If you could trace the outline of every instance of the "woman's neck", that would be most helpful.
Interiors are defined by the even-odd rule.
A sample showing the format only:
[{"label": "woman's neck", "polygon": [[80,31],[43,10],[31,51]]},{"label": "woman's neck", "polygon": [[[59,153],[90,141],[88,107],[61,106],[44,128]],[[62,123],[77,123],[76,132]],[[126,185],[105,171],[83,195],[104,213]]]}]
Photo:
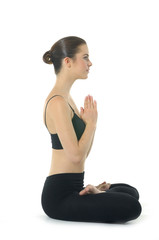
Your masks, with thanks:
[{"label": "woman's neck", "polygon": [[72,86],[76,79],[74,79],[70,77],[65,75],[66,76],[57,76],[55,86],[54,84],[53,90],[58,93],[62,95],[68,99],[69,99],[70,95],[70,91]]}]

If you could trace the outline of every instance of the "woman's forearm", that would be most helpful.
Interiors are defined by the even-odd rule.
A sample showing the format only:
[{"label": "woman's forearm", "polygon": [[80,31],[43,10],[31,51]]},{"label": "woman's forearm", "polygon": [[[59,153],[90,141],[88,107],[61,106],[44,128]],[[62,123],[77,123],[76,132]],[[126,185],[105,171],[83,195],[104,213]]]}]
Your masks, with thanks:
[{"label": "woman's forearm", "polygon": [[96,126],[91,124],[87,124],[84,132],[81,138],[78,143],[79,147],[79,151],[80,159],[82,159],[88,156],[88,153],[90,150],[93,140],[96,128]]},{"label": "woman's forearm", "polygon": [[[90,148],[89,149],[86,156],[87,158],[89,154],[93,144],[94,139],[94,135],[93,137]],[[95,131],[94,134],[95,136]]]}]

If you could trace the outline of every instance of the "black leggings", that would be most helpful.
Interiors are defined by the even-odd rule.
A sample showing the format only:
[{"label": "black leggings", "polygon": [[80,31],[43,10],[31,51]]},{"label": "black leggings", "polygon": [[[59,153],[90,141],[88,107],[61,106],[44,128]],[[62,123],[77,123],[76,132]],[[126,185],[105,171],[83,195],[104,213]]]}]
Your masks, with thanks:
[{"label": "black leggings", "polygon": [[67,173],[55,174],[47,177],[43,189],[41,199],[43,209],[46,214],[51,218],[62,220],[72,221],[89,222],[103,222],[107,223],[124,222],[136,219],[141,213],[141,206],[138,200],[139,196],[138,191],[133,187],[129,185],[125,184],[111,184],[111,186],[108,190],[103,193],[95,194],[79,195],[79,193],[84,187],[83,180],[84,182],[84,172],[80,173]]}]

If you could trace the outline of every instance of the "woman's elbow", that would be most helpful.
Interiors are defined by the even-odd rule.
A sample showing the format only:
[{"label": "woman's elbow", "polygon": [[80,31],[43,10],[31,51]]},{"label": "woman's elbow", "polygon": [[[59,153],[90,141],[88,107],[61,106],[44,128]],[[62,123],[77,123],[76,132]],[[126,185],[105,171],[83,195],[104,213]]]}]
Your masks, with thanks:
[{"label": "woman's elbow", "polygon": [[85,156],[84,155],[80,150],[79,146],[77,146],[73,145],[75,146],[65,148],[63,148],[68,150],[66,151],[65,149],[65,155],[66,153],[67,157],[72,163],[77,164],[81,163],[81,162],[84,158]]},{"label": "woman's elbow", "polygon": [[71,159],[72,163],[76,164],[80,164],[83,160],[84,158],[83,154],[80,154],[82,153],[78,151],[80,150],[77,150],[71,154]]},{"label": "woman's elbow", "polygon": [[81,154],[77,152],[77,153],[72,155],[71,160],[74,164],[79,164],[82,160],[82,158]]}]

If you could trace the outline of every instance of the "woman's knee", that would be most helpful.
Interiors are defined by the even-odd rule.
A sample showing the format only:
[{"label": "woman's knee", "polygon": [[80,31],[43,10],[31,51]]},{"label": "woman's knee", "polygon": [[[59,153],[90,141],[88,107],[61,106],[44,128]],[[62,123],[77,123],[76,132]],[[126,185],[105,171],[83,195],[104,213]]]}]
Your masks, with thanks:
[{"label": "woman's knee", "polygon": [[[124,193],[107,193],[110,194],[112,197],[112,202],[110,203],[114,204],[111,206],[115,206],[111,209],[113,210],[113,208],[117,210],[114,212],[114,221],[117,222],[125,222],[137,219],[140,215],[142,210],[141,206],[138,200],[137,199],[133,197],[128,194]],[[114,194],[114,198],[113,196]]]},{"label": "woman's knee", "polygon": [[130,201],[128,202],[126,210],[127,214],[126,214],[127,216],[125,220],[128,221],[134,220],[138,218],[140,216],[142,209],[140,202],[136,199],[132,197],[128,200]]},{"label": "woman's knee", "polygon": [[110,187],[111,188],[106,191],[109,192],[121,192],[126,193],[132,196],[138,200],[139,200],[139,193],[137,189],[127,184],[123,184],[119,183],[120,184],[112,184],[112,186]]}]

